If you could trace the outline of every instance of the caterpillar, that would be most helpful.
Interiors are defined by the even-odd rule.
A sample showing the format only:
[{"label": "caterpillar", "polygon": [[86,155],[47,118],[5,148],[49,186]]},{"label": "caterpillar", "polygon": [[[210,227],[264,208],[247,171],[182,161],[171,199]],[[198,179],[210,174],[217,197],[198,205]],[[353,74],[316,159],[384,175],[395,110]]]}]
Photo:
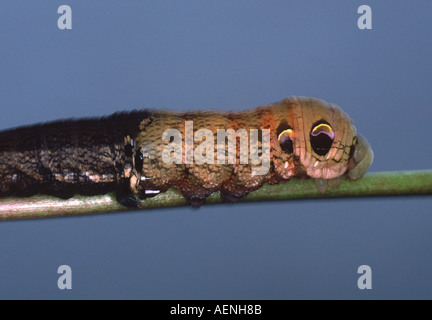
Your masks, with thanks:
[{"label": "caterpillar", "polygon": [[327,188],[337,187],[343,176],[355,181],[362,177],[373,161],[373,151],[365,138],[357,133],[352,121],[339,107],[316,98],[302,97],[290,97],[279,102],[242,112],[201,111],[179,112],[156,110],[139,110],[117,113],[100,118],[69,119],[0,131],[0,197],[14,196],[25,197],[40,193],[67,199],[75,194],[94,195],[115,192],[117,201],[127,207],[140,207],[140,201],[176,186],[192,206],[200,206],[210,194],[219,190],[224,200],[232,202],[261,187],[264,183],[275,184],[288,182],[293,177],[301,179],[316,179],[318,190],[325,192]]}]

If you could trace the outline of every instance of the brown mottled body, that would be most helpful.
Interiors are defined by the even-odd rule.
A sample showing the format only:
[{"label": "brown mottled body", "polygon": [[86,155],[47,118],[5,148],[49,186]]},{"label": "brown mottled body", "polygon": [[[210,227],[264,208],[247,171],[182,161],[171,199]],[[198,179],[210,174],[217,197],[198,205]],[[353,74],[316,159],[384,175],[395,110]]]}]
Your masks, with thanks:
[{"label": "brown mottled body", "polygon": [[[314,98],[293,97],[277,103],[242,112],[197,111],[193,112],[139,111],[115,114],[105,118],[62,121],[8,130],[0,133],[0,196],[18,195],[27,196],[37,193],[50,194],[64,198],[79,194],[92,195],[116,191],[118,201],[126,206],[140,206],[134,195],[143,198],[153,196],[175,185],[193,205],[201,205],[207,196],[216,191],[220,191],[226,200],[233,201],[259,188],[265,183],[283,183],[294,177],[305,179],[314,177],[320,190],[324,192],[328,180],[330,186],[337,185],[337,180],[346,175],[351,179],[357,179],[363,175],[372,161],[373,153],[366,140],[357,134],[351,120],[339,107]],[[243,128],[249,134],[251,129],[270,130],[270,166],[267,174],[257,175],[251,173],[255,166],[250,162],[240,164],[240,146],[237,140],[234,164],[217,164],[217,129],[232,129],[236,132]],[[193,134],[204,128],[213,132],[215,163],[186,163],[186,121],[193,121]],[[168,164],[163,161],[162,152],[172,141],[161,139],[166,129],[176,129],[182,135],[182,162]],[[194,140],[192,153],[203,142]],[[265,151],[260,143],[260,155]]]},{"label": "brown mottled body", "polygon": [[[220,191],[227,200],[235,200],[259,188],[265,183],[283,183],[294,177],[305,179],[312,178],[328,180],[338,179],[362,162],[362,169],[350,178],[356,179],[363,175],[372,161],[373,154],[366,140],[362,139],[359,147],[356,130],[351,120],[339,107],[314,98],[293,97],[277,103],[242,112],[223,112],[211,111],[189,112],[155,112],[152,116],[152,123],[140,126],[140,132],[135,142],[136,146],[144,156],[142,170],[133,172],[134,177],[131,181],[131,189],[137,194],[146,189],[165,191],[175,185],[190,202],[199,205],[213,192]],[[214,133],[214,151],[216,155],[217,129],[230,129],[236,130],[243,128],[248,132],[252,129],[270,129],[270,169],[266,175],[252,175],[252,163],[241,164],[239,160],[239,147],[237,143],[237,164],[184,164],[167,164],[161,161],[161,154],[170,142],[161,140],[164,131],[169,128],[176,128],[185,139],[185,122],[193,120],[193,132],[206,127]],[[310,143],[310,132],[319,121],[329,124],[334,134],[333,141],[328,151],[323,155],[315,153]],[[292,152],[283,151],[278,136],[287,128],[291,128],[293,133],[291,138]],[[355,159],[355,147],[367,149],[366,156],[361,159]],[[194,148],[201,143],[195,141]],[[183,152],[185,147],[183,140]]]}]

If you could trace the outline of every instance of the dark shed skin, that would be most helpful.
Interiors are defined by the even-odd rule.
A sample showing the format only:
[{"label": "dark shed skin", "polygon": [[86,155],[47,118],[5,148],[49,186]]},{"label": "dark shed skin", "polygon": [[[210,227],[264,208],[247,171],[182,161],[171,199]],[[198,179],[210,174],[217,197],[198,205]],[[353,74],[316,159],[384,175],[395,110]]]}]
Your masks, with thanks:
[{"label": "dark shed skin", "polygon": [[[179,112],[141,110],[114,114],[109,117],[59,121],[7,130],[0,132],[0,196],[30,196],[38,193],[52,195],[62,198],[71,198],[74,194],[93,195],[116,192],[119,203],[129,207],[140,207],[136,197],[143,199],[165,191],[171,187],[176,186],[192,205],[200,206],[212,192],[219,191],[226,200],[234,201],[259,188],[265,183],[283,183],[294,177],[305,179],[316,178],[319,189],[324,191],[322,180],[330,181],[334,186],[344,175],[353,180],[362,177],[373,160],[373,152],[365,139],[357,134],[350,118],[338,107],[315,98],[293,97],[277,103],[242,112],[223,112],[213,111]],[[162,140],[163,131],[170,128],[177,129],[185,138],[185,121],[193,121],[193,132],[203,128],[211,130],[215,138],[215,156],[217,129],[247,129],[270,130],[270,170],[264,175],[252,175],[252,165],[239,163],[240,152],[237,144],[236,164],[167,164],[162,161],[161,153],[170,142]],[[310,131],[320,123],[333,132],[334,140],[325,154],[317,154],[310,140],[314,138]],[[293,129],[289,148],[283,148],[280,133],[287,128]],[[201,142],[195,142],[194,147],[198,146]]]},{"label": "dark shed skin", "polygon": [[131,166],[131,155],[127,156],[124,140],[125,136],[137,136],[141,120],[149,115],[147,111],[134,111],[129,113],[119,113],[106,117],[100,118],[58,121],[49,123],[17,128],[0,132],[0,196],[30,196],[38,193],[52,195],[66,199],[71,197],[75,194],[90,195],[104,194],[108,192],[117,191],[119,202],[127,201],[129,182],[124,175],[125,166]]}]

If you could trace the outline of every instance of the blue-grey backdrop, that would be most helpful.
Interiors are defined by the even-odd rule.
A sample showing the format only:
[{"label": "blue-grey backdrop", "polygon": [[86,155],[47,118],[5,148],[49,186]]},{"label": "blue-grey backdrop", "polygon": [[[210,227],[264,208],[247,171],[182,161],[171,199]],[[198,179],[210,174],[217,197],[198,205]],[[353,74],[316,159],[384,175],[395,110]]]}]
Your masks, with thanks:
[{"label": "blue-grey backdrop", "polygon": [[[432,110],[430,97],[432,78],[431,1],[367,1],[372,8],[373,30],[359,30],[357,9],[365,1],[227,1],[36,1],[9,0],[0,2],[0,129],[61,118],[105,115],[115,111],[139,108],[242,110],[280,100],[291,95],[316,96],[338,104],[354,119],[357,127],[369,140],[375,151],[375,160],[370,171],[380,171],[431,168],[431,128]],[[432,298],[432,197],[401,197],[397,198],[279,202],[209,206],[196,210],[184,208],[104,214],[92,216],[5,222],[0,222],[0,298],[56,298],[232,299],[345,298]],[[364,264],[372,266],[374,289],[360,291],[357,286],[357,268]],[[73,274],[73,290],[57,289],[57,267],[70,264]],[[59,30],[57,8],[65,3],[72,7],[72,30]]]}]

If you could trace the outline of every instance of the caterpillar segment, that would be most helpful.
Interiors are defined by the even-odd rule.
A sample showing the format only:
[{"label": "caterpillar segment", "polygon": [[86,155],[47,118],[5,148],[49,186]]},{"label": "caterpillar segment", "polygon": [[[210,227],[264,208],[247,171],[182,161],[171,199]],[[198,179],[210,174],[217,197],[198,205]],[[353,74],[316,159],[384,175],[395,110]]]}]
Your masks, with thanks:
[{"label": "caterpillar segment", "polygon": [[320,192],[337,187],[343,176],[355,181],[363,176],[373,161],[373,152],[367,140],[357,132],[352,120],[337,106],[316,98],[302,97],[291,97],[276,103],[241,112],[202,111],[184,112],[153,110],[141,110],[119,113],[100,118],[64,120],[11,129],[0,132],[0,196],[30,196],[38,193],[52,195],[62,198],[70,198],[75,194],[92,195],[116,192],[118,202],[127,207],[140,207],[140,200],[155,196],[176,186],[193,207],[202,205],[210,194],[219,190],[226,201],[233,202],[266,184],[287,183],[291,178],[314,179]]}]

